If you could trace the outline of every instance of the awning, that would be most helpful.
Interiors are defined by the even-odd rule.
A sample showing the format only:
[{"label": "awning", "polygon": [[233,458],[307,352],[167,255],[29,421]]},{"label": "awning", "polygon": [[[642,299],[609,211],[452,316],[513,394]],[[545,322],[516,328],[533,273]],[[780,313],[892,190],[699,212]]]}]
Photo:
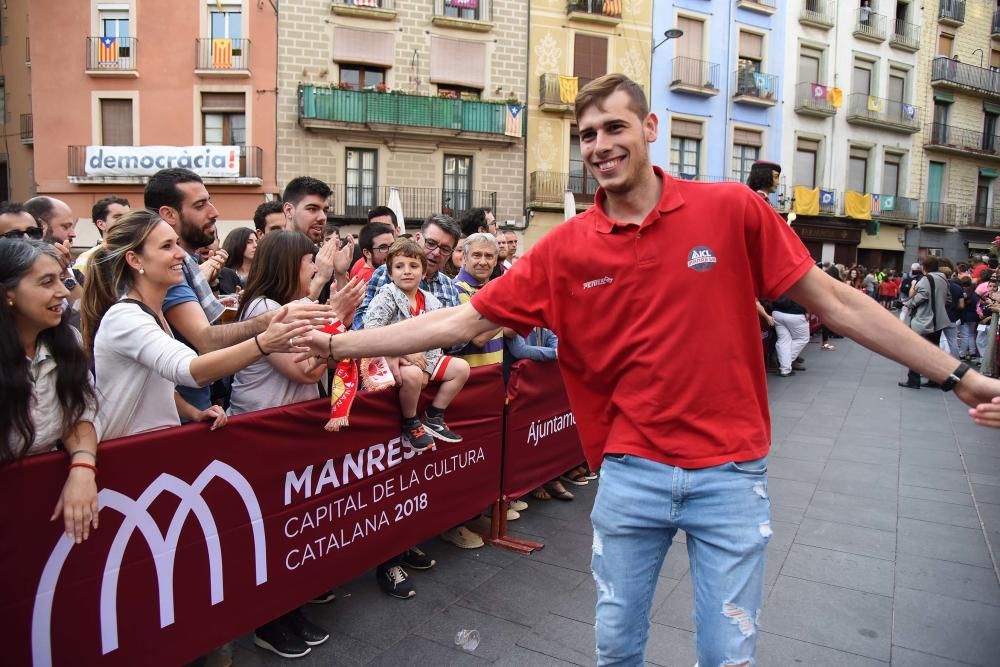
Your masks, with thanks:
[{"label": "awning", "polygon": [[983,243],[968,241],[967,245],[970,250],[977,250],[984,251],[988,252],[994,250],[994,245],[987,243]]}]

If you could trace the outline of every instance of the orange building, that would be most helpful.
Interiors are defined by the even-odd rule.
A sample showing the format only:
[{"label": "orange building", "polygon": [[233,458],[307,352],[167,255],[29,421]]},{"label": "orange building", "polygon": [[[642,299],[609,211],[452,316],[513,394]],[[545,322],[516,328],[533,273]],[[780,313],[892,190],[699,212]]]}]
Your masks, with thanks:
[{"label": "orange building", "polygon": [[277,15],[271,3],[248,0],[188,0],[179,3],[154,0],[98,1],[31,0],[29,22],[30,42],[36,45],[31,54],[31,111],[33,119],[34,177],[37,193],[65,199],[79,219],[77,246],[94,244],[97,231],[88,223],[93,202],[111,194],[127,197],[134,207],[141,206],[144,183],[160,166],[188,166],[202,175],[220,213],[220,230],[249,222],[257,205],[280,190],[275,180],[276,46]]}]

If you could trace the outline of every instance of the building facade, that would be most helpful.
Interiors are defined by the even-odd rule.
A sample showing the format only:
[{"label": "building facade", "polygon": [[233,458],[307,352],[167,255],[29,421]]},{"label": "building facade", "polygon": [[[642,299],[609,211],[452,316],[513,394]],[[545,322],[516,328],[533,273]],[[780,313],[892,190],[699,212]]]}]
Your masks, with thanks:
[{"label": "building facade", "polygon": [[491,207],[499,221],[523,221],[524,123],[527,5],[517,0],[338,0],[322,3],[305,0],[282,1],[278,30],[281,52],[279,56],[278,177],[282,183],[302,174],[320,178],[333,186],[329,216],[344,224],[361,223],[371,206],[386,205],[393,190],[397,190],[409,230],[429,214],[443,212],[459,215],[470,207]]},{"label": "building facade", "polygon": [[[533,0],[531,7],[529,46],[527,113],[526,201],[529,221],[525,236],[528,245],[566,218],[566,212],[584,210],[592,204],[597,184],[583,164],[573,110],[577,91],[590,81],[610,72],[622,72],[649,90],[651,28],[653,0]],[[566,194],[571,192],[573,201],[567,205]]]},{"label": "building facade", "polygon": [[789,0],[789,63],[784,87],[786,140],[781,154],[786,169],[786,205],[797,214],[793,226],[817,260],[882,268],[903,268],[906,231],[918,225],[920,181],[916,176],[923,112],[918,63],[927,46],[920,33],[920,8],[916,2],[881,0]]},{"label": "building facade", "polygon": [[923,194],[922,226],[907,236],[907,252],[911,256],[944,255],[956,261],[989,252],[991,242],[1000,232],[997,179],[1000,174],[1000,18],[996,3],[959,0],[930,0],[924,5],[922,38],[925,48],[917,74],[925,110],[924,129],[915,145],[914,178],[919,180]]},{"label": "building facade", "polygon": [[31,56],[29,32],[28,2],[10,2],[0,7],[0,84],[0,122],[3,126],[3,144],[0,148],[0,201],[8,200],[21,202],[35,195],[33,135],[33,118],[31,106]]},{"label": "building facade", "polygon": [[[660,132],[652,150],[653,160],[681,178],[717,181],[746,181],[751,164],[758,159],[781,160],[783,84],[786,80],[786,0],[659,0],[655,7],[653,24],[655,44],[650,108],[660,116]],[[675,28],[684,33],[676,39],[666,39],[666,31]]]},{"label": "building facade", "polygon": [[[245,0],[200,0],[179,4],[145,0],[110,3],[97,0],[71,3],[37,0],[31,3],[32,21],[32,111],[35,126],[42,129],[34,138],[36,192],[65,200],[80,219],[77,245],[95,243],[97,232],[89,223],[91,204],[111,194],[128,197],[133,207],[141,206],[143,185],[159,167],[188,166],[203,176],[219,212],[220,230],[249,222],[257,205],[275,192],[276,18],[272,5]],[[164,47],[164,35],[170,35],[169,48]]]}]

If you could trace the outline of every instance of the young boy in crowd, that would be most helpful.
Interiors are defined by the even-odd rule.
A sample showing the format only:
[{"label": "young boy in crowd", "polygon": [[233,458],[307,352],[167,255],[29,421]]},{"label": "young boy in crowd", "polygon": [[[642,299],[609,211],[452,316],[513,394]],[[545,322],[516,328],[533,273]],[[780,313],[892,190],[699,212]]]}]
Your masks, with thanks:
[{"label": "young boy in crowd", "polygon": [[[444,412],[469,378],[470,368],[466,361],[443,354],[439,347],[425,352],[398,358],[400,387],[399,396],[402,418],[402,434],[414,450],[423,450],[430,446],[435,438],[447,442],[462,442],[462,437],[450,430],[444,420]],[[394,242],[387,253],[386,262],[392,282],[382,286],[369,305],[364,320],[365,329],[381,327],[441,308],[441,303],[435,296],[419,287],[427,268],[427,262],[423,248],[414,240],[402,238]],[[441,383],[438,392],[421,421],[417,416],[417,408],[421,390],[430,381]]]}]

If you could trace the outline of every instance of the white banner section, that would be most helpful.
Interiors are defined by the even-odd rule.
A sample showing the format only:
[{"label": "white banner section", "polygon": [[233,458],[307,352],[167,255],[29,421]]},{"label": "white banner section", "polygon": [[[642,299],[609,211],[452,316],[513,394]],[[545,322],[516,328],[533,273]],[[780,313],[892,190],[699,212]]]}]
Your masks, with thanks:
[{"label": "white banner section", "polygon": [[87,176],[151,176],[161,169],[170,168],[186,168],[203,177],[234,178],[240,176],[240,147],[236,146],[86,146],[85,172]]}]

